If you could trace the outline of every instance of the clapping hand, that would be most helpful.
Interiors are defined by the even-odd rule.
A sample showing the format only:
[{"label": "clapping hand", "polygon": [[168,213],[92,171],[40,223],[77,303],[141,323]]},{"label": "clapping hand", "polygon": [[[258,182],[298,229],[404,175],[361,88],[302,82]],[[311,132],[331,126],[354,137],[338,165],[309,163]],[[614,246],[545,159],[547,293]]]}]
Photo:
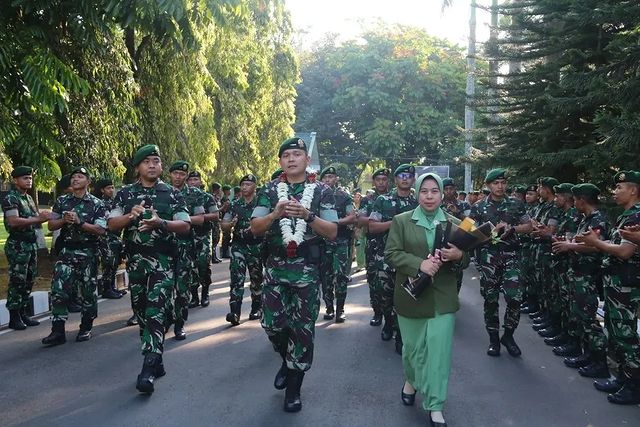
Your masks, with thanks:
[{"label": "clapping hand", "polygon": [[140,226],[137,228],[141,232],[145,232],[150,231],[155,228],[157,228],[161,225],[162,221],[158,215],[156,210],[151,206],[151,219],[143,219]]}]

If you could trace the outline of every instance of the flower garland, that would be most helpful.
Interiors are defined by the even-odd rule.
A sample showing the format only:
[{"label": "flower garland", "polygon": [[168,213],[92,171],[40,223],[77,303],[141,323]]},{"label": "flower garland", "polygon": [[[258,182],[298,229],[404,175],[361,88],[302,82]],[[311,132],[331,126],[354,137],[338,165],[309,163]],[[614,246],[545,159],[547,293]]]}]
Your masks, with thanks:
[{"label": "flower garland", "polygon": [[[298,245],[302,243],[307,227],[307,222],[301,219],[288,218],[284,217],[279,220],[281,232],[283,239],[283,243],[287,250],[287,256],[291,258],[296,256],[297,249]],[[300,203],[305,209],[309,210],[312,202],[316,186],[316,174],[311,172],[308,176],[308,183],[306,183]],[[289,188],[286,173],[282,172],[279,178],[281,180],[277,185],[277,195],[279,201],[290,201]]]}]

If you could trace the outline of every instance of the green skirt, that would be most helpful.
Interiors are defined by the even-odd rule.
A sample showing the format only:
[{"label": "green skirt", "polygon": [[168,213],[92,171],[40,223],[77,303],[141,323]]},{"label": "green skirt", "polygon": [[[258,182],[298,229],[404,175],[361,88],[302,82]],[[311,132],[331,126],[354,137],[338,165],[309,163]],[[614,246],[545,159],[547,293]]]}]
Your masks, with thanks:
[{"label": "green skirt", "polygon": [[454,313],[438,314],[432,318],[408,318],[398,315],[398,320],[403,342],[402,360],[406,379],[415,389],[423,395],[423,409],[430,411],[438,411],[442,410],[447,394],[451,362],[451,356],[455,317]]}]

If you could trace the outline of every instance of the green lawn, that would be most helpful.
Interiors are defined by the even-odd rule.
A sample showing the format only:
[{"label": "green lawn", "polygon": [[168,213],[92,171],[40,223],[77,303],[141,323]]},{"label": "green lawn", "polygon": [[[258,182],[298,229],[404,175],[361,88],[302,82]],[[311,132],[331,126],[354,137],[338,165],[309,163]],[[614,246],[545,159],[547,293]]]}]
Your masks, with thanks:
[{"label": "green lawn", "polygon": [[[7,268],[7,261],[4,255],[4,246],[9,233],[5,230],[4,221],[4,217],[0,215],[0,268]],[[49,232],[47,223],[46,222],[42,224],[44,230],[47,247],[49,249],[51,248],[52,234]]]}]

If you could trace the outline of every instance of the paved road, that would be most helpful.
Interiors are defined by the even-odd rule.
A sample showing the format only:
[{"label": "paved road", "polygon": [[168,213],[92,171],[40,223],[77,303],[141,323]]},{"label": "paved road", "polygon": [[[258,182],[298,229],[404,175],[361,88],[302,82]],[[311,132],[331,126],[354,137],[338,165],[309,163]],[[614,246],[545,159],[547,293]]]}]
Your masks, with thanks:
[{"label": "paved road", "polygon": [[[399,396],[403,381],[400,357],[395,354],[392,342],[381,342],[378,329],[369,326],[368,292],[363,273],[356,274],[350,287],[347,307],[348,321],[340,325],[322,320],[318,322],[314,365],[303,383],[303,411],[294,415],[281,411],[283,393],[272,388],[272,379],[280,364],[257,321],[247,321],[249,307],[247,290],[241,326],[230,328],[226,322],[228,266],[226,262],[215,267],[211,307],[191,310],[187,341],[177,342],[168,334],[164,359],[168,375],[156,382],[156,391],[150,398],[137,394],[134,382],[141,366],[137,328],[123,327],[130,314],[128,296],[118,301],[101,301],[92,341],[82,343],[74,342],[80,316],[72,313],[66,345],[43,349],[39,340],[48,333],[50,322],[24,332],[0,331],[0,425],[59,426],[339,426],[427,426],[427,419],[419,404],[411,408],[402,406]],[[523,350],[523,358],[513,359],[504,352],[500,359],[485,356],[487,337],[483,327],[481,301],[475,269],[466,272],[456,327],[453,366],[445,415],[450,426],[480,427],[485,426],[640,426],[640,407],[615,407],[585,379],[564,365],[529,327],[530,321],[524,316],[516,337]]]}]

